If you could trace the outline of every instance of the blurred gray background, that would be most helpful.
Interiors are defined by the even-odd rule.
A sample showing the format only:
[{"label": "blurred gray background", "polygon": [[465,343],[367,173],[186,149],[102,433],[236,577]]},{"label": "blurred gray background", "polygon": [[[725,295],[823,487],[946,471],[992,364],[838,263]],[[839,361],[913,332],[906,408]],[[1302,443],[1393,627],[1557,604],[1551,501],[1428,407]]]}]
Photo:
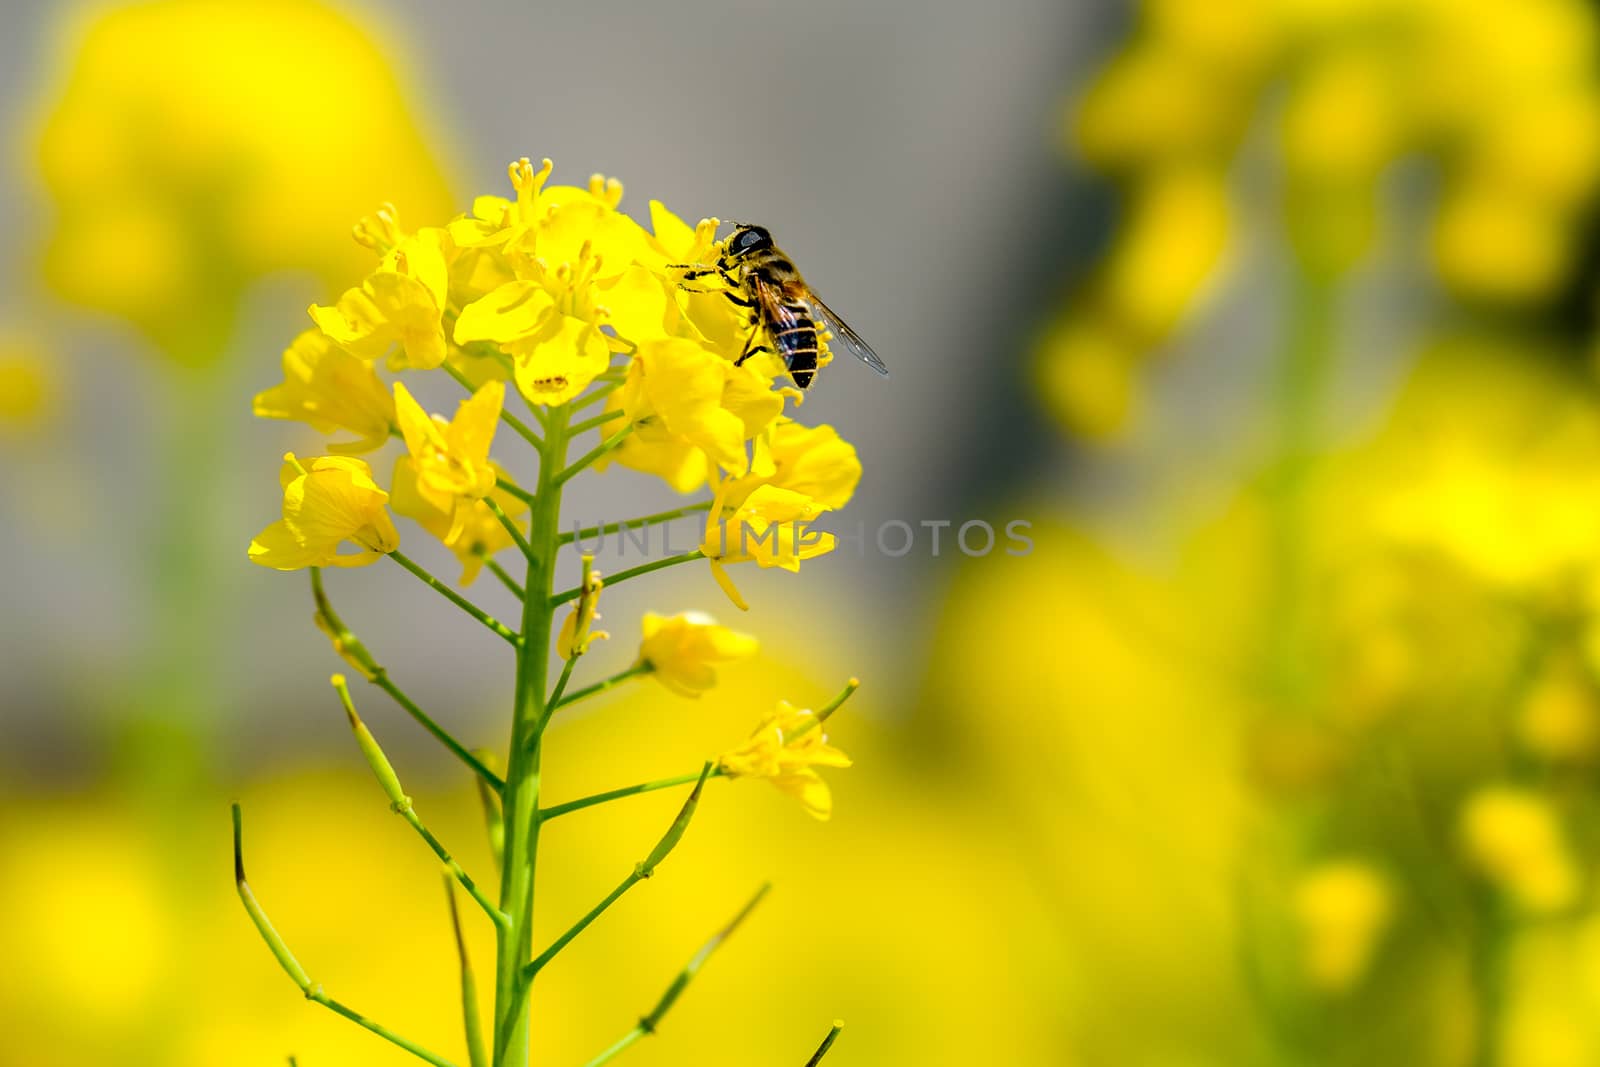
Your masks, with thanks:
[{"label": "blurred gray background", "polygon": [[[521,154],[556,160],[556,180],[581,183],[592,170],[622,177],[636,219],[656,197],[689,220],[711,214],[767,224],[821,293],[878,349],[894,372],[887,382],[844,360],[823,376],[803,409],[805,421],[832,423],[859,448],[866,477],[840,524],[1006,517],[998,501],[1061,447],[1023,397],[1022,353],[1043,312],[1104,230],[1104,200],[1073,177],[1058,148],[1061,101],[1089,74],[1125,15],[1108,3],[993,0],[987,4],[814,2],[524,3],[399,1],[365,6],[396,53],[460,195],[505,191],[505,162]],[[138,532],[147,526],[148,439],[163,405],[141,342],[120,324],[57,308],[46,316],[70,388],[69,417],[49,446],[0,460],[0,698],[5,770],[19,773],[79,764],[92,726],[62,709],[92,706],[116,715],[112,690],[139,646]],[[218,534],[240,562],[196,611],[230,637],[219,673],[233,756],[253,761],[317,735],[344,745],[338,731],[304,731],[328,716],[322,680],[337,665],[310,624],[305,578],[249,567],[243,554],[250,535],[277,516],[276,455],[307,440],[303,429],[251,419],[248,397],[279,380],[278,352],[302,325],[305,303],[332,297],[301,278],[264,285],[238,339],[238,439],[218,443],[237,456],[238,484],[207,488]],[[628,659],[638,610],[707,607],[778,645],[826,619],[844,671],[909,681],[941,579],[926,539],[904,558],[843,552],[794,576],[736,571],[754,611],[737,619],[700,566],[615,590],[603,605],[619,638],[606,653],[618,667]],[[407,685],[425,706],[505,691],[501,651],[390,567],[332,575],[342,613],[388,662],[407,665]],[[8,237],[0,320],[39,322],[40,297],[26,254],[51,223],[20,173],[32,151],[28,121],[51,91],[52,16],[42,5],[7,4],[0,43],[0,79],[12,165],[0,179],[0,220]],[[576,482],[567,514],[589,522],[671,507],[673,496],[655,481],[620,472]],[[500,722],[499,708],[452,709],[453,721]],[[490,579],[473,594],[507,611]],[[444,553],[416,553],[454,577]],[[417,627],[412,612],[448,622]]]}]

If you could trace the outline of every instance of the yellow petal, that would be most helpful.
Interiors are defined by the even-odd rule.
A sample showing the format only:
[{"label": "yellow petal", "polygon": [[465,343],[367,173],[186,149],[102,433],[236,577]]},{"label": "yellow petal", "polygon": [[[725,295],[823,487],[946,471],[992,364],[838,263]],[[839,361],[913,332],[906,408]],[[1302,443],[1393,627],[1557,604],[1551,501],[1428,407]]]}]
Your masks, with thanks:
[{"label": "yellow petal", "polygon": [[482,340],[506,344],[531,335],[536,332],[554,304],[551,294],[532,281],[513,281],[500,286],[462,309],[454,329],[454,339],[459,345]]},{"label": "yellow petal", "polygon": [[563,404],[577,396],[609,365],[610,353],[605,336],[592,324],[571,316],[553,313],[537,334],[508,347],[515,359],[514,375],[519,391],[529,403],[547,405]]}]

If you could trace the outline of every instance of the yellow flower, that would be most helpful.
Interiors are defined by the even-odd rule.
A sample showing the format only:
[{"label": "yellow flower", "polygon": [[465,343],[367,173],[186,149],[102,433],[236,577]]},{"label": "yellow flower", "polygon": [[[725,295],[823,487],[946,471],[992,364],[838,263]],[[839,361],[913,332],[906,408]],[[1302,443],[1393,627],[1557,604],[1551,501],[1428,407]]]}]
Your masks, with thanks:
[{"label": "yellow flower", "polygon": [[602,332],[601,326],[616,323],[622,336],[638,338],[663,331],[669,300],[665,280],[634,264],[650,254],[647,236],[635,222],[615,209],[622,195],[621,183],[595,175],[587,190],[569,186],[544,187],[553,165],[547,159],[536,171],[526,158],[510,165],[510,176],[518,195],[515,202],[480,196],[471,215],[453,221],[449,231],[461,247],[500,249],[512,276],[463,306],[452,333],[457,345],[489,341],[513,357],[514,377],[520,392],[532,404],[559,405],[578,395],[608,367],[612,352],[626,350],[627,344]]},{"label": "yellow flower", "polygon": [[830,425],[809,427],[781,416],[766,432],[755,439],[750,474],[729,482],[724,499],[724,507],[738,507],[761,485],[770,485],[802,494],[830,509],[843,508],[852,497],[861,476],[862,468],[854,446],[843,440]]},{"label": "yellow flower", "polygon": [[359,287],[347,290],[334,307],[311,305],[310,314],[314,322],[335,341],[363,359],[373,360],[389,352],[389,365],[394,369],[433,369],[443,362],[447,351],[442,317],[448,302],[448,270],[445,254],[446,232],[439,229],[424,229],[414,236],[403,239]]},{"label": "yellow flower", "polygon": [[[771,389],[771,382],[748,364],[740,367],[700,343],[684,338],[664,338],[640,343],[618,405],[638,428],[617,452],[616,460],[625,466],[663,475],[679,491],[690,491],[705,482],[701,471],[714,465],[740,478],[751,470],[748,443],[782,413],[784,395]],[[704,453],[708,462],[704,469],[691,458],[690,447]]]},{"label": "yellow flower", "polygon": [[1527,913],[1546,914],[1563,910],[1572,904],[1579,892],[1579,880],[1557,816],[1547,800],[1531,792],[1510,787],[1496,787],[1483,789],[1470,798],[1462,814],[1461,829],[1468,856],[1484,875]]},{"label": "yellow flower", "polygon": [[685,697],[696,698],[716,684],[717,676],[713,665],[753,656],[759,648],[756,638],[718,625],[710,616],[699,612],[683,612],[670,617],[647,611],[642,620],[639,661],[650,666],[652,675],[671,691]]},{"label": "yellow flower", "polygon": [[259,417],[303,421],[324,434],[344,430],[358,435],[355,441],[328,445],[335,454],[369,451],[382,447],[396,426],[395,401],[370,364],[350,354],[317,329],[303,332],[283,353],[284,382],[255,396],[253,413]]},{"label": "yellow flower", "polygon": [[439,512],[452,516],[452,526],[446,540],[455,534],[457,526],[466,522],[472,504],[485,498],[496,485],[498,475],[489,460],[489,451],[503,406],[504,385],[492,381],[460,403],[455,419],[448,422],[425,411],[401,382],[394,385],[396,412],[413,466],[417,494]]},{"label": "yellow flower", "polygon": [[413,520],[428,533],[441,541],[456,557],[464,569],[458,583],[466,587],[474,582],[487,560],[514,544],[512,537],[484,501],[493,499],[510,518],[525,530],[527,523],[519,520],[529,512],[529,505],[500,486],[497,481],[505,473],[491,461],[490,466],[496,473],[497,484],[487,497],[470,503],[452,504],[452,510],[441,510],[419,493],[416,463],[409,455],[396,460],[390,503],[396,513]]},{"label": "yellow flower", "polygon": [[[304,466],[292,453],[288,455],[279,477],[284,489],[283,518],[264,529],[250,544],[249,558],[258,564],[281,570],[294,570],[312,566],[350,567],[364,565],[399,547],[399,535],[384,507],[389,495],[373,482],[369,466],[362,460],[339,456],[321,457]],[[348,540],[359,550],[354,554],[340,553],[340,546]]]},{"label": "yellow flower", "polygon": [[1301,880],[1294,893],[1294,912],[1303,932],[1306,975],[1315,989],[1338,994],[1352,988],[1364,975],[1393,916],[1393,895],[1388,880],[1367,864],[1357,861],[1330,862],[1312,870]]},{"label": "yellow flower", "polygon": [[718,757],[717,766],[728,777],[764,777],[781,791],[799,800],[809,814],[820,820],[829,819],[832,808],[831,790],[814,768],[819,767],[847,768],[852,762],[845,753],[829,745],[814,711],[795,708],[786,701],[780,701],[775,712],[765,718],[744,744]]},{"label": "yellow flower", "polygon": [[43,269],[49,285],[67,301],[129,319],[175,360],[214,361],[223,351],[239,301],[251,283],[270,274],[308,271],[330,287],[361,270],[367,254],[348,239],[350,222],[387,197],[410,211],[441,218],[452,200],[401,78],[361,17],[315,0],[155,0],[136,4],[98,5],[92,15],[76,22],[41,121],[36,159],[53,221]]},{"label": "yellow flower", "polygon": [[831,552],[837,543],[833,534],[809,529],[809,524],[831,508],[803,494],[771,485],[758,486],[731,515],[724,516],[724,495],[730,483],[724,482],[719,488],[707,519],[704,539],[699,549],[709,561],[713,576],[730,600],[743,611],[749,608],[724,569],[724,564],[754,561],[763,569],[775,567],[798,573],[801,561]]}]

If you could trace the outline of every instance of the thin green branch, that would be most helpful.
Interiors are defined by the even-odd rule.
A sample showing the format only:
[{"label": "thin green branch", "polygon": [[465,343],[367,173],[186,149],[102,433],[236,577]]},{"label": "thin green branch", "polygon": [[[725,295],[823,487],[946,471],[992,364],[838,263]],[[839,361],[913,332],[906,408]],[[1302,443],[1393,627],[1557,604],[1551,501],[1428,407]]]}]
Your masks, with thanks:
[{"label": "thin green branch", "polygon": [[563,545],[596,537],[609,536],[625,530],[639,529],[708,511],[713,503],[708,500],[628,520],[583,528],[562,534],[558,540]]},{"label": "thin green branch", "polygon": [[444,882],[454,937],[457,948],[461,981],[462,1013],[470,1067],[489,1067],[488,1055],[483,1040],[476,981],[461,922],[454,889],[450,876],[446,875]]},{"label": "thin green branch", "polygon": [[556,484],[563,484],[597,460],[620,446],[625,439],[632,434],[637,427],[637,423],[630,423],[602,441],[592,449],[554,476]]},{"label": "thin green branch", "polygon": [[470,616],[516,648],[520,643],[519,638],[513,631],[446,585],[395,548],[388,553],[393,560]]},{"label": "thin green branch", "polygon": [[[768,883],[762,885],[755,894],[731,920],[702,946],[670,984],[656,1004],[627,1034],[587,1063],[584,1067],[601,1067],[640,1039],[656,1032],[661,1021],[716,949],[732,935],[764,898],[771,887]],[[819,1053],[826,1051],[826,1046]]]},{"label": "thin green branch", "polygon": [[481,557],[485,566],[496,579],[520,601],[525,595],[523,587],[499,564],[490,556],[482,553]]},{"label": "thin green branch", "polygon": [[475,773],[482,782],[499,794],[504,788],[504,781],[421,709],[393,681],[385,669],[380,668],[376,676],[368,679],[371,683],[386,693],[405,711]]},{"label": "thin green branch", "polygon": [[607,691],[631,679],[651,673],[654,669],[653,665],[646,661],[640,661],[627,669],[601,681],[574,692],[552,706],[552,710],[557,710]]},{"label": "thin green branch", "polygon": [[564,692],[579,656],[571,656],[565,662],[561,674],[556,685],[546,703],[546,707],[551,711],[559,707]]},{"label": "thin green branch", "polygon": [[603,400],[625,384],[625,378],[610,376],[600,376],[595,379],[601,383],[598,387],[573,402],[570,409],[574,412],[582,410],[599,401]]},{"label": "thin green branch", "polygon": [[531,506],[535,498],[535,493],[522,488],[514,482],[503,476],[497,476],[496,487],[506,492]]},{"label": "thin green branch", "polygon": [[496,926],[504,927],[510,920],[481,889],[422,822],[411,807],[406,807],[397,812],[421,837],[447,869],[469,894]]},{"label": "thin green branch", "polygon": [[[703,552],[697,549],[691,552],[643,564],[606,577],[606,587],[611,587],[633,578],[669,567],[705,558]],[[552,596],[552,605],[557,606],[577,597],[581,591],[581,587],[575,587]]]},{"label": "thin green branch", "polygon": [[[700,773],[696,772],[647,782],[591,795],[545,808],[540,813],[541,821],[547,822],[559,816],[611,801],[695,782],[700,778]],[[724,777],[725,773],[721,767],[714,767],[706,778]]]},{"label": "thin green branch", "polygon": [[609,422],[625,417],[626,413],[618,408],[582,421],[572,426],[569,432],[574,435],[602,426]]},{"label": "thin green branch", "polygon": [[671,825],[645,859],[636,864],[626,877],[603,899],[529,963],[517,971],[514,989],[514,1010],[511,1018],[520,1017],[522,1004],[539,972],[630,889],[639,882],[649,878],[680,842],[696,811],[705,782],[714,765],[707,761],[694,786]]},{"label": "thin green branch", "polygon": [[364,645],[346,626],[333,609],[323,586],[320,568],[310,568],[310,574],[317,622],[333,643],[336,651],[372,684],[383,690],[417,722],[477,775],[479,780],[499,794],[504,788],[504,782],[496,773],[428,715],[397,686],[389,676],[385,667],[376,662]]},{"label": "thin green branch", "polygon": [[[501,419],[529,444],[536,449],[543,449],[543,439],[533,430],[515,416],[502,408]],[[440,366],[444,371],[470,393],[477,391],[472,383],[463,373],[446,361]]]},{"label": "thin green branch", "polygon": [[844,1026],[843,1020],[835,1020],[829,1032],[825,1037],[817,1050],[807,1062],[806,1067],[816,1067],[831,1048]]},{"label": "thin green branch", "polygon": [[491,512],[506,530],[525,558],[531,562],[535,557],[535,551],[528,539],[514,521],[492,497],[485,497],[484,502]]},{"label": "thin green branch", "polygon": [[242,809],[235,802],[232,806],[234,870],[238,894],[251,920],[281,966],[307,999],[325,1007],[435,1067],[455,1067],[451,1062],[351,1009],[326,994],[322,987],[311,979],[289,949],[256,899],[246,879],[242,857]]},{"label": "thin green branch", "polygon": [[415,812],[412,800],[405,792],[392,765],[376,740],[357,713],[344,676],[335,674],[331,680],[362,753],[390,801],[392,809],[413,828],[450,872],[497,926],[505,926],[510,920],[477,886],[475,882],[423,823]]}]

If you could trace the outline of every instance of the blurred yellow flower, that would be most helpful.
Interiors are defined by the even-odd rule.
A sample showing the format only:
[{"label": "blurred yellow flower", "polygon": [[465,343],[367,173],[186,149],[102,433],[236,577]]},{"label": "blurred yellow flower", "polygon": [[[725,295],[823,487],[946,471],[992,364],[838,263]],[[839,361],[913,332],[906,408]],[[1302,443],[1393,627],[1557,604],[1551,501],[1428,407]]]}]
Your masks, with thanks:
[{"label": "blurred yellow flower", "polygon": [[797,709],[786,701],[779,701],[777,709],[760,723],[747,741],[719,757],[716,765],[727,777],[758,777],[768,779],[777,789],[797,799],[809,814],[820,820],[829,819],[832,809],[831,790],[814,768],[819,767],[845,768],[851,766],[850,757],[829,745],[816,714],[808,709]]},{"label": "blurred yellow flower", "polygon": [[1225,175],[1208,167],[1174,168],[1146,177],[1133,192],[1119,241],[1113,249],[1096,289],[1122,327],[1148,343],[1168,336],[1205,293],[1228,249],[1232,212]]},{"label": "blurred yellow flower", "polygon": [[1596,700],[1593,680],[1577,655],[1554,655],[1540,670],[1522,701],[1515,720],[1516,734],[1523,746],[1536,756],[1557,764],[1585,763],[1591,760],[1600,750],[1600,706]]},{"label": "blurred yellow flower", "polygon": [[222,353],[242,292],[263,275],[308,270],[329,286],[357,271],[364,254],[345,237],[352,221],[386,198],[423,215],[443,214],[451,199],[389,57],[360,22],[316,0],[157,0],[95,11],[71,26],[56,84],[47,95],[36,157],[54,221],[44,263],[48,284],[69,301],[130,320],[172,358],[193,364],[214,360]]},{"label": "blurred yellow flower", "polygon": [[433,508],[452,517],[451,527],[444,537],[448,542],[468,520],[474,505],[495,489],[497,473],[488,456],[504,402],[504,385],[499,382],[489,382],[459,404],[454,420],[429,415],[401,382],[393,384],[397,416],[410,457],[416,493]]},{"label": "blurred yellow flower", "polygon": [[[1360,0],[1229,0],[1187,9],[1179,0],[1140,4],[1134,35],[1073,103],[1067,125],[1078,154],[1116,180],[1125,206],[1117,233],[1100,266],[1035,353],[1053,412],[1073,431],[1100,435],[1121,425],[1128,371],[1191,320],[1224,278],[1232,245],[1248,246],[1276,215],[1229,209],[1232,194],[1254,203],[1270,192],[1281,201],[1284,236],[1303,280],[1326,286],[1344,279],[1393,233],[1409,238],[1414,231],[1382,225],[1394,165],[1421,161],[1432,178],[1426,255],[1403,257],[1407,263],[1427,262],[1452,295],[1489,304],[1527,306],[1557,298],[1581,267],[1583,225],[1600,197],[1600,13],[1582,0]],[[1254,127],[1277,124],[1276,170],[1264,172]]]},{"label": "blurred yellow flower", "polygon": [[[389,502],[395,513],[415,521],[422,529],[442,542],[464,567],[458,583],[466,587],[475,581],[486,561],[513,545],[511,535],[484,501],[493,499],[511,520],[525,530],[530,507],[526,501],[508,492],[499,484],[485,498],[466,503],[453,502],[449,510],[438,508],[419,492],[416,463],[409,455],[396,459]],[[490,467],[499,479],[505,473],[491,461]]]},{"label": "blurred yellow flower", "polygon": [[0,340],[0,433],[17,433],[35,430],[51,416],[55,403],[55,383],[48,369],[42,350],[32,341],[21,337],[3,336]]},{"label": "blurred yellow flower", "polygon": [[369,363],[349,353],[319,330],[314,329],[303,332],[283,353],[284,382],[255,396],[253,411],[257,417],[303,421],[322,434],[330,434],[342,430],[357,434],[357,441],[328,444],[333,453],[365,452],[380,448],[397,428],[395,399]]},{"label": "blurred yellow flower", "polygon": [[649,611],[642,617],[639,661],[649,666],[652,676],[668,689],[682,696],[696,698],[716,684],[715,664],[752,657],[758,651],[759,643],[755,638],[716,624],[712,616],[690,610],[668,617]]},{"label": "blurred yellow flower", "polygon": [[1461,832],[1468,856],[1479,870],[1521,909],[1532,914],[1546,914],[1567,909],[1576,899],[1580,883],[1557,814],[1546,798],[1530,791],[1502,785],[1481,790],[1468,799],[1461,816]]},{"label": "blurred yellow flower", "polygon": [[1351,860],[1326,863],[1310,871],[1301,879],[1294,892],[1294,911],[1304,942],[1306,976],[1314,988],[1327,993],[1343,993],[1357,984],[1364,976],[1394,913],[1393,893],[1388,879],[1365,862]]},{"label": "blurred yellow flower", "polygon": [[[284,488],[283,519],[268,526],[250,543],[249,558],[255,563],[281,570],[294,570],[312,566],[362,566],[399,547],[399,535],[384,507],[389,495],[373,482],[369,466],[362,460],[340,456],[319,457],[306,466],[290,453],[279,475]],[[359,550],[352,554],[338,551],[347,540]]]}]

